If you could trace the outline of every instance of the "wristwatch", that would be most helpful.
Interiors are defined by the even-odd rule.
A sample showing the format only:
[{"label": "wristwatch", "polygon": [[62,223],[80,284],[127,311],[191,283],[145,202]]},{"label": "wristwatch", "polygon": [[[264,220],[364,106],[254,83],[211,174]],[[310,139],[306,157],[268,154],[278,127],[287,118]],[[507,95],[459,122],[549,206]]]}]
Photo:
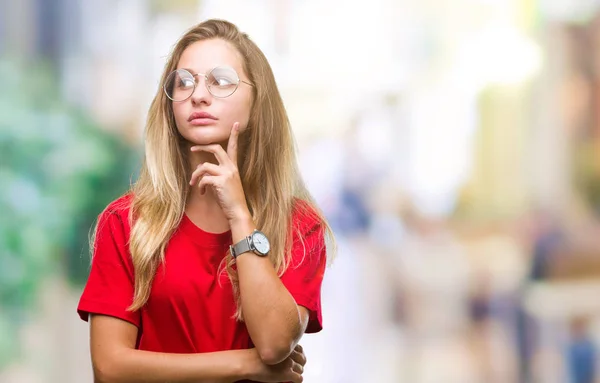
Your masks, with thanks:
[{"label": "wristwatch", "polygon": [[234,245],[230,245],[230,251],[234,259],[238,257],[241,254],[248,252],[253,252],[257,255],[263,257],[267,256],[270,249],[270,244],[268,239],[264,233],[258,230],[254,230],[251,234],[240,241]]}]

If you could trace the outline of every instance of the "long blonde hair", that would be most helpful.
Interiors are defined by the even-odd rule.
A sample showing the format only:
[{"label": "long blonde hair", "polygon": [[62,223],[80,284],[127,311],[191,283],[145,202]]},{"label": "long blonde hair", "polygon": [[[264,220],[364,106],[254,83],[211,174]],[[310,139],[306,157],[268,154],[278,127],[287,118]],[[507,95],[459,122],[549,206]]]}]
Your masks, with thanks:
[{"label": "long blonde hair", "polygon": [[[298,229],[291,226],[292,213],[297,209],[304,210],[299,214],[312,214],[319,221],[326,232],[328,243],[333,244],[333,234],[323,215],[315,204],[305,186],[297,167],[294,141],[287,114],[270,66],[265,56],[253,42],[232,23],[213,19],[201,23],[188,30],[176,44],[165,66],[161,81],[163,85],[167,75],[175,69],[184,50],[194,42],[207,39],[221,39],[231,44],[241,54],[244,69],[254,86],[253,105],[247,129],[240,134],[238,166],[249,209],[257,226],[269,237],[271,243],[270,260],[280,276],[289,265],[293,231]],[[128,310],[134,311],[143,307],[149,298],[153,278],[160,263],[164,261],[165,249],[172,235],[182,220],[190,187],[186,180],[190,179],[187,151],[183,150],[183,140],[177,129],[170,101],[160,87],[148,111],[145,139],[145,159],[138,179],[131,189],[133,196],[130,215],[131,230],[129,246],[135,273],[135,289],[133,302]],[[224,255],[221,270],[226,270],[232,284],[237,306],[235,317],[243,321],[237,275],[233,267],[234,261],[230,254]]]}]

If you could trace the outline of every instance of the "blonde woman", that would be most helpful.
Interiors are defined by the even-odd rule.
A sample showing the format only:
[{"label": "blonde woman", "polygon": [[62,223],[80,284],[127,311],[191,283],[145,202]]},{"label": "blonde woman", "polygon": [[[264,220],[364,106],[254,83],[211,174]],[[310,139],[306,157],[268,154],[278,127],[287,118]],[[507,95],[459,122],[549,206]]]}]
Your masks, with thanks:
[{"label": "blonde woman", "polygon": [[145,159],[139,178],[127,194],[110,204],[100,215],[96,226],[91,270],[77,310],[82,319],[90,321],[92,365],[97,382],[230,382],[246,380],[265,382],[301,382],[306,359],[299,342],[303,334],[322,330],[320,291],[326,263],[325,236],[333,239],[329,226],[307,192],[297,168],[292,133],[271,68],[261,50],[232,24],[221,20],[208,20],[190,29],[177,43],[164,69],[161,86],[150,107],[146,126]]}]

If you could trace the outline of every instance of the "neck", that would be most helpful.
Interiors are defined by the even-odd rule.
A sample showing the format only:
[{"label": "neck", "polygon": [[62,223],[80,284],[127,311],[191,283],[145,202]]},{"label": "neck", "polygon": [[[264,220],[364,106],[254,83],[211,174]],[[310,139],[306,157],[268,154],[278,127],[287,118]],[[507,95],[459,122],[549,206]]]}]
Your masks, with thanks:
[{"label": "neck", "polygon": [[[186,215],[200,228],[208,232],[214,232],[219,233],[229,230],[229,224],[220,206],[216,195],[211,186],[207,187],[204,196],[200,192],[200,188],[196,185],[191,185],[187,200],[185,210]],[[218,162],[213,154],[205,152],[191,152],[189,159],[191,169],[190,174],[200,165],[207,162],[218,164]],[[192,148],[190,144],[187,149]]]}]

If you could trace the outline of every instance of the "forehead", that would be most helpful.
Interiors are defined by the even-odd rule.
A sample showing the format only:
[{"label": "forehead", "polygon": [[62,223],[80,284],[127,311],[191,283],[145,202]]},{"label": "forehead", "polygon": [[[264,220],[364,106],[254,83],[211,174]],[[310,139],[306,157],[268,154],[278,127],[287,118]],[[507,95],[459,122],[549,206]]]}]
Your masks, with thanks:
[{"label": "forehead", "polygon": [[206,73],[215,67],[223,65],[233,67],[239,74],[244,73],[243,68],[241,55],[232,45],[225,41],[220,39],[211,39],[198,41],[193,43],[186,48],[182,54],[178,63],[177,68],[188,68],[199,73]]}]

